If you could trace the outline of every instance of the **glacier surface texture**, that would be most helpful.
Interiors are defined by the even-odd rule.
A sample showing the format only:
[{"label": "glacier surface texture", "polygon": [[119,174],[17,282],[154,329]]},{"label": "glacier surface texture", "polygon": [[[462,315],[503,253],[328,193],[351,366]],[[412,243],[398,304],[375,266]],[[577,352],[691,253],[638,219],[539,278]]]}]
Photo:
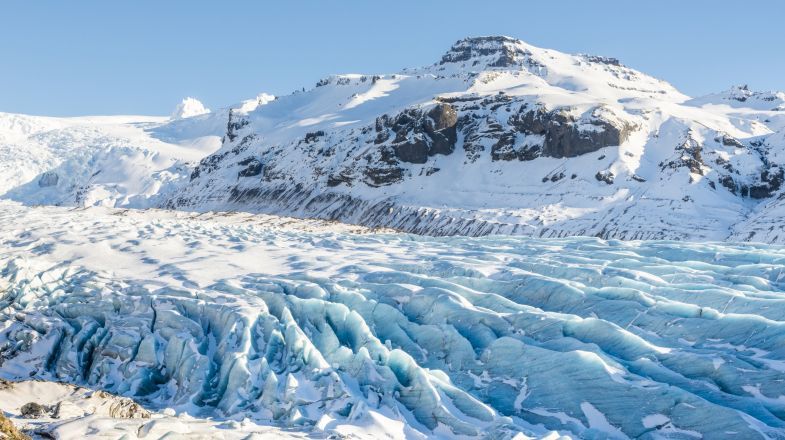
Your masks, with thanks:
[{"label": "glacier surface texture", "polygon": [[606,241],[598,238],[535,239],[522,237],[438,238],[386,232],[372,234],[360,227],[246,214],[205,214],[107,209],[30,208],[4,203],[0,205],[0,373],[7,379],[43,379],[74,383],[131,397],[152,409],[170,408],[196,416],[258,421],[317,432],[339,432],[339,426],[400,426],[391,436],[409,438],[475,436],[490,438],[537,437],[559,434],[585,438],[785,438],[785,248],[751,244]]}]

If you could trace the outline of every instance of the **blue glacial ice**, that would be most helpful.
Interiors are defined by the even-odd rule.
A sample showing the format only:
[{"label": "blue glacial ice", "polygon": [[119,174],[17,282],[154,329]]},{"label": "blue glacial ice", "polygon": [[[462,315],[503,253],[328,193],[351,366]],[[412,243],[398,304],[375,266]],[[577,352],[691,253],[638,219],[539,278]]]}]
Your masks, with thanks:
[{"label": "blue glacial ice", "polygon": [[[250,246],[281,246],[280,237],[301,257],[291,259],[286,273],[250,272],[217,280],[206,287],[156,284],[74,265],[45,265],[34,256],[0,255],[0,376],[8,378],[38,378],[83,384],[131,397],[149,406],[227,418],[251,418],[287,426],[326,431],[336,422],[362,424],[372,410],[406,424],[408,436],[511,438],[519,432],[535,437],[552,431],[583,438],[785,438],[785,248],[775,246],[662,242],[618,242],[587,238],[541,240],[521,238],[435,238],[406,235],[262,231],[244,229],[229,241]],[[328,276],[311,271],[314,261],[332,268]]]}]

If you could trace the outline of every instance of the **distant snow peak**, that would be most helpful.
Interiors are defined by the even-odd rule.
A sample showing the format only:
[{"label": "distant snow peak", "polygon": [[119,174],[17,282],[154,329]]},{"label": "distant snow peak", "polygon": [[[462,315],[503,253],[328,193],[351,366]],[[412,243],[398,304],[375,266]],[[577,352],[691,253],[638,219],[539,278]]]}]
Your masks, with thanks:
[{"label": "distant snow peak", "polygon": [[772,110],[781,110],[785,107],[781,106],[785,100],[785,93],[774,91],[755,91],[750,89],[747,84],[733,86],[727,93],[729,98],[743,103],[749,100],[780,105],[778,108],[772,108]]},{"label": "distant snow peak", "polygon": [[743,102],[759,93],[757,93],[750,89],[749,85],[745,84],[739,84],[731,87],[727,92],[727,99],[732,99],[741,102]]},{"label": "distant snow peak", "polygon": [[236,109],[240,112],[244,113],[248,113],[254,110],[259,107],[274,101],[277,98],[273,95],[265,93],[261,93],[253,99],[246,100],[240,103],[239,107]]},{"label": "distant snow peak", "polygon": [[785,111],[785,92],[773,91],[757,91],[752,89],[746,84],[732,86],[730,89],[719,93],[716,93],[693,99],[690,104],[701,106],[708,104],[723,104],[738,108],[747,108],[765,111]]},{"label": "distant snow peak", "polygon": [[171,117],[173,119],[183,119],[210,113],[210,110],[203,105],[199,100],[191,97],[185,97],[182,101],[176,108]]}]

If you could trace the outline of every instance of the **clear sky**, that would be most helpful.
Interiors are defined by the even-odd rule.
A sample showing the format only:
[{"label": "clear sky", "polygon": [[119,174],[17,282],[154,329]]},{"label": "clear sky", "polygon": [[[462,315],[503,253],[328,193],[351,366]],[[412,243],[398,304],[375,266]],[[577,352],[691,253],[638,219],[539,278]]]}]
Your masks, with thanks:
[{"label": "clear sky", "polygon": [[748,83],[752,88],[785,90],[785,0],[746,0],[741,3],[721,0],[591,1],[392,0],[295,1],[91,1],[4,1],[0,13],[0,111],[48,115],[118,114],[168,114],[184,96],[194,96],[213,109],[264,93],[287,94],[300,87],[311,87],[317,80],[331,73],[386,73],[436,62],[455,40],[468,36],[505,34],[535,45],[572,53],[579,52],[616,57],[626,64],[670,82],[687,94],[695,96],[728,88],[731,84]]}]

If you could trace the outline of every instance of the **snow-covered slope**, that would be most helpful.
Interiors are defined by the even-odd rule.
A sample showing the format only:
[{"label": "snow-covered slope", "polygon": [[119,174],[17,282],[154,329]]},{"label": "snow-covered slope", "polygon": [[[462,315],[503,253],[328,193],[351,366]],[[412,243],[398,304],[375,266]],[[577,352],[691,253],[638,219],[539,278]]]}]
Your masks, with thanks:
[{"label": "snow-covered slope", "polygon": [[167,118],[131,116],[62,118],[38,117],[0,113],[0,192],[6,198],[33,205],[46,204],[81,206],[97,205],[139,207],[156,206],[170,187],[189,172],[194,163],[219,148],[221,129],[209,123],[209,119],[195,117],[166,124]]},{"label": "snow-covered slope", "polygon": [[715,105],[724,105],[741,109],[752,109],[766,111],[785,111],[785,92],[759,92],[751,90],[748,85],[740,85],[723,92],[708,95],[691,100],[690,104],[698,106]]},{"label": "snow-covered slope", "polygon": [[516,234],[542,237],[587,236],[626,239],[746,240],[785,243],[781,229],[785,178],[785,115],[781,93],[755,93],[744,86],[693,100],[665,82],[625,66],[615,59],[588,55],[570,55],[533,46],[508,37],[478,37],[459,41],[435,64],[387,75],[337,75],[319,81],[313,89],[276,98],[265,94],[208,114],[138,123],[113,119],[71,120],[4,115],[0,122],[6,197],[29,204],[152,206],[199,211],[236,210],[319,218],[434,235]]},{"label": "snow-covered slope", "polygon": [[[222,149],[204,159],[167,207],[191,209],[237,209],[333,219],[428,234],[521,234],[548,237],[587,235],[618,238],[727,239],[737,224],[749,225],[745,239],[783,240],[766,234],[747,217],[781,192],[783,140],[772,133],[782,129],[785,113],[775,108],[743,107],[737,99],[731,107],[715,96],[693,101],[668,84],[603,57],[567,54],[541,49],[503,36],[460,40],[437,64],[392,75],[340,75],[320,81],[314,89],[286,96],[246,114],[231,113]],[[746,102],[769,102],[753,94]]]},{"label": "snow-covered slope", "polygon": [[[597,238],[537,239],[519,237],[435,238],[391,233],[371,234],[359,227],[245,214],[205,214],[105,209],[29,208],[2,203],[0,211],[0,376],[16,380],[39,379],[68,382],[132,397],[154,413],[152,420],[81,419],[54,432],[128,433],[126,438],[155,438],[181,429],[209,436],[208,429],[223,428],[227,439],[268,424],[331,438],[437,438],[482,437],[490,439],[557,438],[553,431],[578,438],[696,438],[785,439],[785,268],[785,249],[778,246],[605,241]],[[50,391],[43,387],[36,397],[15,394],[6,402],[0,389],[0,407],[16,416],[19,406],[35,398],[43,405]]]}]

